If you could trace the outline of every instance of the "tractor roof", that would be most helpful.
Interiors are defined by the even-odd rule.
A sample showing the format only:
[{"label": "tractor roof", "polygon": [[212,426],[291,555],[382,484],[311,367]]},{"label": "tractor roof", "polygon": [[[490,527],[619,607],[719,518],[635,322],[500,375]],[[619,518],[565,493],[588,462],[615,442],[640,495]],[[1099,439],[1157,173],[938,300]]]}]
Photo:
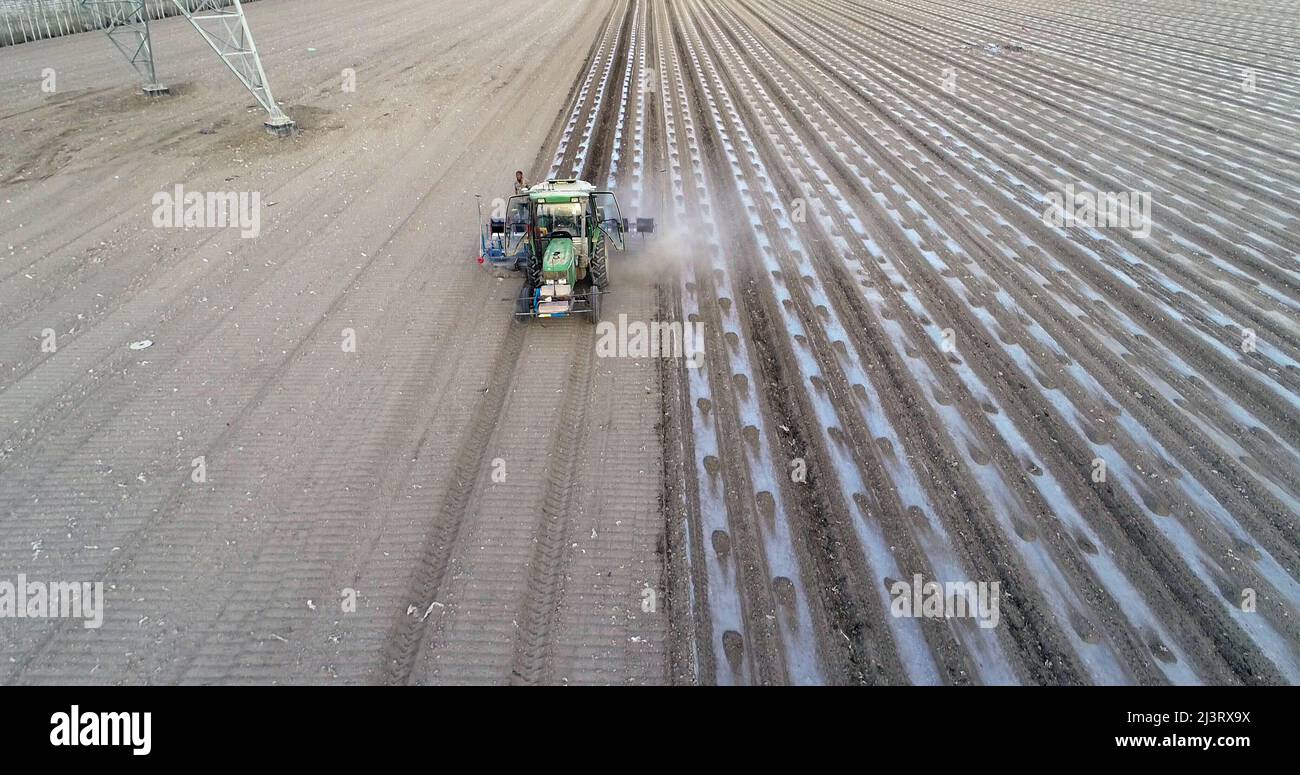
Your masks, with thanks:
[{"label": "tractor roof", "polygon": [[567,202],[576,197],[586,197],[596,190],[594,185],[578,179],[551,179],[543,183],[530,187],[527,193],[531,200],[550,203]]}]

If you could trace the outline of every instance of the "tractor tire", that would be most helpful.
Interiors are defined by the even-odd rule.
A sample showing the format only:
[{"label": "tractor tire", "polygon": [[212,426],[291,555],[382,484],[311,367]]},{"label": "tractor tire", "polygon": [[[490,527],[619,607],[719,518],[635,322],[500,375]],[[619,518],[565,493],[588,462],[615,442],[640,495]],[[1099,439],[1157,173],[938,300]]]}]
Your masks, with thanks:
[{"label": "tractor tire", "polygon": [[531,288],[537,288],[542,286],[542,264],[540,258],[530,258],[525,266],[525,284]]},{"label": "tractor tire", "polygon": [[599,288],[591,284],[589,293],[590,321],[592,325],[600,324],[604,292]]},{"label": "tractor tire", "polygon": [[603,239],[596,243],[590,263],[589,272],[592,286],[602,291],[606,290],[609,284],[608,263],[605,243]]},{"label": "tractor tire", "polygon": [[517,324],[528,324],[532,319],[532,314],[519,314],[522,313],[531,313],[535,287],[526,281],[522,286],[516,300],[514,320]]}]

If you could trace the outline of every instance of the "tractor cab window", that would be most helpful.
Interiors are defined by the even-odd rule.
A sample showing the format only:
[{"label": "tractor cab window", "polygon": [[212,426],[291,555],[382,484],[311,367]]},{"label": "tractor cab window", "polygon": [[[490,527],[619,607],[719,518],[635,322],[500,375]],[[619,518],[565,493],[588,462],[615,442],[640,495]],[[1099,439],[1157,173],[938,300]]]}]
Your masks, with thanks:
[{"label": "tractor cab window", "polygon": [[506,210],[506,224],[505,228],[508,242],[509,253],[513,255],[521,249],[528,235],[529,213],[529,202],[527,196],[515,196],[510,198]]},{"label": "tractor cab window", "polygon": [[597,192],[591,196],[595,205],[596,221],[603,234],[613,242],[618,249],[623,249],[624,245],[623,234],[624,230],[622,216],[616,199],[611,192]]},{"label": "tractor cab window", "polygon": [[549,239],[560,233],[576,238],[583,236],[585,232],[583,225],[583,211],[582,204],[578,202],[550,203],[542,202],[537,204],[536,221],[539,237]]}]

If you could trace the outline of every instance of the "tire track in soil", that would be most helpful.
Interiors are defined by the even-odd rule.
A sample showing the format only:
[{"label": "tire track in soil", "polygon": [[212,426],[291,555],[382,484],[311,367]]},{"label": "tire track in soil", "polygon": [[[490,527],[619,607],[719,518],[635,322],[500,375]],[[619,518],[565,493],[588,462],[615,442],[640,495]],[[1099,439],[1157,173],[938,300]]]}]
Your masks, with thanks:
[{"label": "tire track in soil", "polygon": [[[588,429],[585,420],[594,372],[594,330],[575,332],[576,346],[557,427],[547,455],[551,462],[533,556],[530,562],[526,596],[517,621],[521,622],[511,673],[511,682],[516,685],[533,685],[553,682],[552,665],[548,652],[559,600],[563,594],[564,579],[573,520],[574,486],[579,470],[581,438]],[[581,326],[587,321],[575,321]]]},{"label": "tire track in soil", "polygon": [[[429,534],[420,553],[420,560],[411,582],[408,599],[420,601],[418,612],[424,613],[437,601],[445,579],[448,565],[479,478],[487,466],[487,452],[503,409],[523,350],[526,330],[520,325],[511,325],[489,372],[492,376],[478,405],[455,457],[456,464],[434,528]],[[415,665],[427,629],[423,618],[402,614],[388,636],[380,682],[391,685],[404,685],[410,682]]]},{"label": "tire track in soil", "polygon": [[[416,680],[422,654],[442,646],[440,623],[425,621],[429,611],[444,597],[447,572],[469,513],[483,505],[476,501],[477,484],[487,466],[489,449],[499,440],[507,398],[529,379],[518,367],[526,352],[566,335],[573,340],[567,358],[552,359],[551,363],[570,370],[557,410],[558,422],[551,431],[545,487],[519,607],[508,681],[519,686],[552,682],[555,623],[563,593],[580,453],[594,376],[594,335],[589,321],[581,317],[558,321],[574,330],[558,331],[534,321],[513,321],[491,370],[492,378],[456,457],[457,466],[434,529],[422,550],[420,567],[410,587],[417,615],[400,615],[388,642],[381,680],[387,684],[407,684]],[[571,141],[555,163],[561,170],[586,148],[598,150],[583,160],[583,180],[600,179],[608,168],[615,103],[605,99],[594,117],[593,132],[575,145]],[[617,29],[612,29],[618,9],[612,6],[602,27],[606,31],[593,42],[583,73],[607,67],[611,82],[620,70],[611,61],[629,65],[624,41],[632,22],[631,3],[624,5]],[[557,113],[547,144],[535,155],[534,170],[558,153],[567,112]],[[594,90],[584,97],[576,82],[570,98],[572,116],[590,111],[600,97]],[[532,439],[507,433],[508,443],[523,444],[519,457],[536,454]],[[602,43],[611,32],[619,45],[611,49]],[[527,400],[545,400],[537,391],[524,390]],[[540,416],[546,416],[545,403],[533,407]],[[513,453],[501,451],[497,455],[508,460]]]},{"label": "tire track in soil", "polygon": [[[231,439],[235,438],[269,397],[280,388],[284,377],[306,349],[317,342],[320,329],[328,322],[334,322],[336,312],[350,301],[348,294],[340,294],[334,298],[324,311],[281,358],[276,366],[214,439],[201,449],[203,458],[213,457],[214,452],[227,448]],[[193,494],[185,488],[177,488],[171,492],[142,524],[133,528],[130,534],[121,539],[122,552],[105,565],[99,576],[108,578],[130,566],[135,555],[146,546],[153,530],[163,521],[176,512],[181,502]],[[56,639],[76,623],[71,619],[60,619],[42,637],[36,646],[27,652],[22,663],[12,676],[14,682],[20,680],[26,666],[38,661]],[[379,260],[387,257],[385,249],[402,231],[398,227],[372,255],[352,269],[342,287],[354,287]],[[403,218],[402,225],[414,218],[424,197]],[[90,397],[88,391],[76,405],[86,403]]]},{"label": "tire track in soil", "polygon": [[[205,681],[226,679],[243,680],[256,680],[259,675],[270,681],[285,674],[283,670],[302,669],[302,653],[297,654],[298,660],[290,665],[285,664],[284,659],[292,660],[295,655],[281,651],[272,654],[259,648],[258,637],[252,637],[252,633],[237,634],[225,629],[218,633],[213,633],[207,628],[239,628],[245,625],[252,627],[263,627],[271,623],[278,623],[289,619],[293,610],[301,608],[302,601],[297,599],[298,592],[303,589],[306,583],[318,581],[317,575],[325,568],[331,571],[339,571],[340,555],[352,550],[337,542],[340,536],[347,536],[349,541],[356,538],[356,529],[347,527],[348,517],[365,514],[366,504],[359,499],[359,492],[375,490],[379,496],[390,501],[400,498],[406,480],[404,470],[407,462],[401,459],[411,448],[410,443],[414,442],[416,451],[428,441],[427,435],[421,436],[417,442],[412,434],[412,429],[402,426],[398,418],[413,408],[427,420],[433,409],[429,405],[416,403],[410,394],[415,391],[423,394],[430,383],[428,373],[432,369],[412,367],[411,363],[420,363],[410,357],[413,352],[419,352],[419,358],[428,359],[433,351],[415,350],[421,340],[419,336],[410,336],[414,327],[429,317],[429,311],[423,303],[415,305],[419,312],[415,312],[410,308],[402,309],[400,304],[396,305],[386,314],[379,315],[385,333],[397,332],[402,338],[398,345],[379,351],[377,359],[371,361],[379,366],[382,373],[388,373],[385,356],[401,357],[407,360],[400,368],[391,370],[402,375],[400,383],[389,385],[373,380],[365,382],[365,392],[358,392],[361,388],[352,386],[336,391],[329,390],[327,382],[324,390],[319,382],[309,382],[313,392],[304,399],[303,403],[298,403],[291,397],[276,394],[266,401],[266,390],[284,390],[286,379],[283,371],[271,368],[277,364],[281,366],[301,360],[303,346],[310,348],[322,343],[318,330],[325,320],[336,317],[337,307],[327,304],[331,299],[337,304],[343,299],[351,297],[351,293],[358,284],[358,274],[366,272],[370,262],[365,262],[353,273],[353,262],[348,260],[338,273],[338,282],[330,284],[325,290],[329,293],[318,306],[325,311],[319,320],[311,316],[303,316],[301,331],[297,328],[293,329],[294,339],[285,341],[286,350],[282,353],[276,351],[275,355],[284,357],[268,358],[265,366],[253,375],[258,379],[248,381],[246,389],[232,391],[237,398],[227,398],[225,403],[244,407],[235,410],[228,415],[237,418],[238,423],[232,422],[227,428],[227,433],[221,436],[209,451],[220,450],[222,454],[235,451],[226,448],[246,437],[250,442],[246,449],[241,447],[238,451],[242,453],[239,468],[239,478],[253,483],[254,489],[261,487],[266,480],[265,470],[259,475],[249,475],[250,470],[256,470],[258,463],[281,462],[285,453],[295,464],[291,470],[295,472],[293,477],[286,477],[278,486],[267,486],[262,494],[273,501],[261,507],[248,504],[252,502],[241,499],[215,504],[211,503],[192,505],[193,496],[185,497],[185,488],[167,488],[162,491],[160,505],[154,512],[171,512],[179,505],[185,506],[191,521],[186,525],[166,525],[164,531],[156,532],[148,528],[148,522],[158,518],[150,514],[149,509],[157,504],[151,501],[143,507],[137,506],[133,509],[131,527],[147,531],[149,535],[137,534],[140,540],[133,540],[132,544],[125,546],[126,552],[123,558],[119,558],[122,564],[137,563],[138,567],[134,568],[132,580],[152,589],[157,589],[154,579],[139,579],[143,575],[156,576],[159,571],[171,574],[180,574],[180,578],[186,581],[193,580],[187,570],[178,570],[178,565],[171,558],[160,553],[162,548],[158,543],[168,537],[177,539],[177,549],[184,551],[198,551],[201,546],[199,540],[218,540],[222,530],[219,519],[222,515],[223,507],[239,508],[245,515],[258,516],[259,509],[266,508],[270,513],[266,514],[266,529],[260,531],[256,528],[240,526],[233,529],[226,528],[224,535],[228,537],[233,536],[241,539],[250,537],[255,539],[251,549],[241,545],[237,551],[229,550],[233,541],[225,541],[225,552],[218,548],[217,552],[223,560],[229,561],[232,556],[244,561],[256,578],[246,581],[235,582],[245,592],[251,592],[255,599],[260,585],[272,582],[278,587],[274,594],[265,597],[266,608],[243,602],[234,605],[228,597],[225,601],[226,605],[222,605],[218,599],[216,618],[212,620],[200,620],[195,623],[209,632],[208,640],[200,642],[194,640],[195,636],[202,638],[202,634],[194,633],[181,637],[173,637],[173,642],[182,641],[186,644],[195,644],[195,648],[203,647],[202,651],[192,651],[188,653],[196,667],[192,676],[187,668],[185,672],[187,677]],[[379,391],[383,414],[380,418],[383,427],[365,427],[365,417],[373,414],[356,413],[348,416],[347,422],[339,428],[339,436],[329,436],[331,453],[328,457],[314,456],[309,452],[303,453],[295,449],[286,451],[281,443],[284,439],[294,437],[294,434],[283,435],[284,423],[275,426],[282,431],[272,437],[269,433],[259,442],[257,438],[262,437],[257,428],[250,428],[250,417],[274,414],[274,407],[282,407],[289,411],[322,405],[324,412],[338,411],[339,403],[348,399],[360,401],[374,395],[374,391]],[[41,663],[40,668],[42,680],[57,680],[64,668],[75,670],[81,663],[75,661],[75,657],[84,657],[87,652],[81,639],[67,638],[60,645],[60,652],[63,656],[57,664],[52,665]],[[497,342],[508,347],[505,355],[493,361],[493,372],[486,376],[505,375],[499,381],[503,389],[517,381],[517,373],[513,379],[509,377],[509,370],[519,358],[508,356],[512,346],[516,355],[526,347],[526,334],[522,333],[508,333]],[[397,521],[405,523],[392,526],[395,533],[404,533],[408,536],[415,532],[420,540],[426,538],[427,532],[415,521],[425,519],[424,515],[415,513],[415,509],[407,505],[413,502],[408,491],[403,502],[391,504],[399,517]],[[355,454],[361,455],[363,467],[380,466],[383,474],[375,477],[375,482],[359,481],[354,469],[346,468],[347,475],[339,475],[339,468],[347,466],[348,456],[354,453],[346,448],[348,439],[356,439],[360,447]],[[182,321],[186,332],[202,329],[204,333],[211,333],[201,325],[211,319],[225,320],[218,312],[203,309],[197,316],[190,308],[183,308],[181,313],[188,313],[188,319]],[[87,422],[66,424],[71,426],[59,429],[61,433],[60,440],[64,437],[79,437],[85,434],[94,434],[106,421],[95,423],[93,417]],[[324,486],[305,496],[293,491],[290,482],[311,485],[319,484],[321,479],[329,479],[332,475],[351,484],[351,492],[346,484],[339,487]],[[363,664],[369,667],[382,660],[382,651],[391,650],[401,657],[401,646],[396,644],[387,644],[382,640],[377,648],[367,654],[356,655],[359,660],[365,660]],[[235,288],[246,287],[248,282],[256,283],[260,274],[239,274],[236,267],[233,277],[243,280],[245,284],[240,286],[222,286],[222,296],[235,294]],[[124,396],[119,400],[114,401],[110,415],[119,414],[121,409],[130,402],[130,385],[126,385],[128,392],[124,393],[114,386],[112,396]],[[393,229],[392,234],[403,233],[407,236],[420,231],[424,224],[418,223],[412,225],[402,221]],[[310,527],[300,521],[315,508],[322,519],[313,522]],[[151,454],[156,447],[144,447],[136,443],[131,453],[143,455]],[[207,562],[205,557],[204,566],[210,570],[214,567],[229,574],[229,567],[217,562]],[[135,548],[138,543],[142,549],[146,546],[151,550],[147,564],[140,560],[141,553]],[[72,497],[53,498],[59,505],[68,504],[73,508],[78,505]],[[397,277],[389,278],[388,271],[380,271],[379,276],[386,279],[382,287],[391,288],[390,280],[401,280]],[[398,577],[410,567],[392,563],[395,572],[391,575]],[[208,603],[213,600],[206,591],[202,591],[203,609],[213,608]],[[410,261],[403,261],[400,266],[404,276],[407,270],[415,268]],[[477,410],[481,408],[478,401],[465,401],[462,405]],[[132,608],[145,610],[152,614],[157,610],[135,604],[139,601],[132,601]],[[465,308],[461,317],[467,319],[478,311]],[[442,482],[445,476],[450,483],[450,473],[438,473],[435,481]],[[417,189],[411,193],[422,202],[420,194],[428,195],[427,191]],[[168,296],[154,304],[169,304],[177,301]],[[310,291],[314,296],[319,285],[307,285],[303,292]],[[46,649],[33,650],[33,659],[45,655]],[[75,416],[92,413],[88,410],[74,408]],[[389,463],[398,462],[390,467],[383,467],[384,463],[378,463],[386,455]],[[201,337],[182,337],[187,341],[204,343]],[[135,525],[137,514],[141,514],[146,523],[139,526]],[[217,344],[209,340],[207,349],[221,351]],[[167,380],[160,382],[156,379],[146,384],[168,386]],[[386,535],[377,537],[382,542],[387,542],[391,547],[392,539]],[[389,565],[385,561],[374,557],[369,558],[378,565]],[[133,659],[127,669],[131,671],[140,664]],[[596,25],[584,23],[584,34]],[[365,184],[364,178],[352,184],[359,188]],[[289,379],[288,384],[301,384],[303,380]],[[456,287],[466,286],[458,275]],[[335,258],[344,255],[341,251],[329,254]],[[276,488],[282,485],[288,486],[289,490],[280,489],[277,495]],[[320,414],[312,416],[317,425],[320,421]],[[460,438],[461,428],[457,426],[455,438]],[[164,666],[165,674],[171,675],[174,671]],[[301,167],[296,167],[299,179],[303,171]],[[461,153],[469,153],[467,146],[462,146]],[[273,304],[262,308],[259,304],[259,309],[274,309]],[[515,326],[508,326],[501,331],[511,331]],[[94,415],[103,415],[103,410],[95,410]],[[77,438],[65,439],[75,445]],[[143,636],[131,635],[131,639],[138,640]],[[381,295],[380,299],[395,300],[387,296]],[[464,274],[469,277],[473,272],[467,269]],[[212,430],[216,431],[219,427],[214,421]],[[426,483],[433,477],[424,477],[422,481]],[[152,490],[149,495],[152,499],[157,490]],[[485,283],[469,284],[476,288]],[[241,322],[247,323],[247,318],[237,318]],[[116,655],[115,662],[121,662],[120,655]],[[486,362],[480,361],[477,365],[488,366]],[[177,615],[178,619],[195,618]],[[149,657],[148,661],[157,662],[157,658]],[[491,429],[497,426],[493,423],[486,426]],[[394,672],[400,672],[400,658],[397,663],[399,667]],[[89,430],[83,430],[83,425],[90,425]],[[270,481],[274,484],[278,477],[272,477]],[[432,25],[434,16],[427,17]],[[212,672],[215,668],[227,672]],[[569,79],[567,74],[563,80],[566,84]],[[343,557],[342,564],[346,565],[347,558]],[[395,294],[398,301],[402,298],[400,294]],[[196,513],[204,519],[195,519]],[[204,443],[210,441],[205,434]],[[69,675],[82,675],[78,673],[65,673]],[[331,210],[326,218],[336,212]],[[331,491],[338,499],[330,497]],[[411,523],[416,523],[415,528],[411,529]],[[150,354],[161,353],[157,349]],[[431,365],[425,359],[424,366]],[[47,499],[41,498],[42,506]],[[172,600],[178,604],[184,601]],[[372,272],[366,277],[374,277]],[[325,563],[335,563],[326,567]],[[106,443],[98,446],[108,447]],[[385,550],[384,557],[390,553]],[[374,290],[372,281],[371,294]],[[318,646],[315,653],[320,653]],[[276,334],[283,333],[277,329]],[[173,398],[171,404],[177,403]],[[323,186],[321,190],[329,189]],[[84,402],[82,406],[90,405]],[[179,499],[184,499],[184,505]],[[417,541],[411,541],[412,546]],[[130,625],[136,625],[133,620]]]},{"label": "tire track in soil", "polygon": [[[595,327],[585,315],[562,320],[561,325],[572,326],[573,351],[563,367],[570,369],[547,457],[549,463],[523,600],[515,620],[518,624],[509,678],[511,685],[534,685],[554,683],[555,626],[569,565],[576,488],[579,481],[582,443],[590,429],[587,420],[595,374]],[[619,104],[607,94],[632,65],[629,39],[635,20],[635,3],[628,1],[620,7],[610,7],[610,22],[620,13],[615,42],[605,69],[604,92],[591,97],[593,101],[601,99],[592,134],[578,145],[588,151],[577,177],[601,187],[609,170],[614,149],[614,127]],[[534,320],[519,325],[533,331],[544,331]]]}]

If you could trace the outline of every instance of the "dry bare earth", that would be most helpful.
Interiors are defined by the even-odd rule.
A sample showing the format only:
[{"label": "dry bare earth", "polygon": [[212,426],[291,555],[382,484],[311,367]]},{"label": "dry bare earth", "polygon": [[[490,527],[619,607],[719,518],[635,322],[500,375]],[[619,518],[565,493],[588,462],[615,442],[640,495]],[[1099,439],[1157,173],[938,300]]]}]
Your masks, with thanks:
[{"label": "dry bare earth", "polygon": [[[63,39],[4,51],[4,248],[0,265],[0,574],[105,580],[111,585],[106,626],[0,621],[7,681],[225,681],[880,683],[1294,683],[1300,675],[1298,557],[1300,291],[1294,199],[1300,181],[1295,9],[1272,3],[1229,17],[1214,3],[1109,4],[631,0],[582,4],[499,4],[490,15],[442,3],[325,3],[346,17],[305,22],[301,2],[270,0],[248,9],[279,94],[307,130],[287,147],[257,135],[257,118],[222,110],[245,99],[176,23],[159,24],[158,49],[179,97],[147,106],[130,96],[103,40]],[[608,310],[644,320],[656,313],[705,325],[707,364],[593,357],[594,330],[576,323],[518,326],[508,320],[514,284],[469,265],[471,194],[493,196],[515,166],[610,183],[629,213],[660,215],[664,234],[616,269]],[[179,180],[195,190],[260,189],[269,201],[262,237],[149,229],[149,196]],[[1064,185],[1152,194],[1155,224],[1146,238],[1122,229],[1054,228],[1042,222],[1043,195]],[[889,583],[913,578],[999,582],[1001,623],[891,617]],[[553,40],[564,29],[567,50],[539,60],[498,40]],[[36,89],[41,67],[57,67],[63,92],[51,99]],[[339,69],[358,67],[358,93],[338,94]],[[357,614],[337,613],[343,587],[362,591]],[[645,586],[668,593],[656,613],[640,610]],[[208,483],[189,482],[191,459],[207,457]],[[40,353],[43,328],[60,332],[57,354]],[[343,327],[359,333],[358,353],[340,351]]]},{"label": "dry bare earth", "polygon": [[[3,259],[0,263],[0,519],[0,567],[5,578],[104,580],[108,585],[105,627],[29,620],[0,621],[0,677],[9,682],[651,681],[664,677],[662,621],[640,617],[641,588],[658,586],[659,484],[654,363],[623,361],[570,368],[590,326],[515,327],[510,316],[515,285],[475,266],[474,195],[501,196],[517,167],[529,168],[563,110],[607,15],[596,3],[497,2],[490,15],[465,3],[275,1],[247,7],[276,92],[305,131],[287,144],[264,138],[250,100],[182,21],[154,25],[161,74],[180,94],[151,105],[131,95],[129,72],[105,39],[84,35],[4,50]],[[261,191],[262,235],[242,240],[235,231],[152,229],[150,196],[179,182],[192,191]],[[55,67],[60,91],[52,98],[39,91],[42,68]],[[42,354],[39,334],[48,326],[58,333],[58,353]],[[191,460],[206,457],[207,483],[191,481]],[[340,611],[345,588],[360,593],[357,613]],[[343,93],[341,72],[356,68],[357,91]],[[548,58],[535,46],[502,42],[561,41]],[[356,330],[357,352],[343,352],[343,329]],[[134,352],[127,345],[148,338],[154,346]],[[499,458],[508,477],[491,479]]]}]

